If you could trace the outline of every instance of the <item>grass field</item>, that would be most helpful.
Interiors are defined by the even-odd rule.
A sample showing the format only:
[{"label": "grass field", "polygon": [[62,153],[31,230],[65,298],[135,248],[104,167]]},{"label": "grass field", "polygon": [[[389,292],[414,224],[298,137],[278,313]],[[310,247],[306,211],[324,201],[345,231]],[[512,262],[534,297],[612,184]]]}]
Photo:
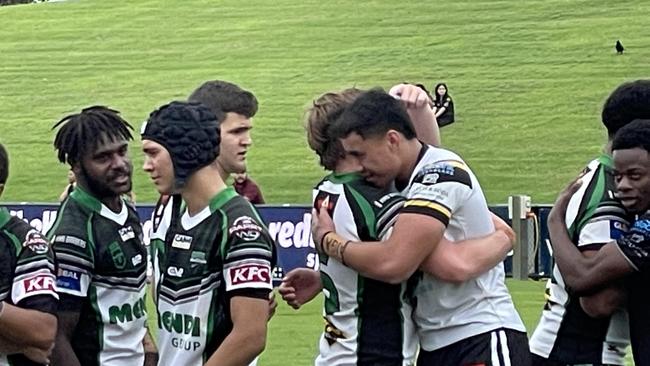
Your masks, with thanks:
[{"label": "grass field", "polygon": [[[303,110],[314,97],[325,91],[356,85],[360,87],[385,86],[405,80],[423,82],[429,85],[445,79],[456,102],[458,122],[443,131],[444,144],[463,155],[480,177],[490,203],[503,203],[509,194],[530,193],[534,203],[551,203],[557,190],[599,150],[605,136],[599,125],[599,111],[606,94],[623,81],[647,76],[650,39],[644,36],[650,4],[644,1],[536,1],[474,0],[396,3],[383,0],[356,2],[340,0],[326,1],[202,0],[162,1],[72,0],[65,2],[0,8],[0,140],[7,144],[12,154],[13,170],[5,201],[54,201],[65,182],[65,167],[56,164],[49,127],[65,114],[91,104],[106,104],[119,109],[137,127],[152,109],[172,99],[183,98],[204,80],[218,78],[234,81],[255,92],[261,103],[254,133],[255,146],[250,156],[251,171],[272,203],[306,203],[310,188],[323,174],[305,143],[302,121]],[[140,169],[142,158],[134,143],[135,189],[141,202],[153,202],[155,193]],[[627,48],[626,55],[616,57],[613,46],[619,37]]]},{"label": "grass field", "polygon": [[[304,109],[321,92],[355,85],[359,87],[388,86],[404,80],[422,82],[429,86],[443,80],[447,82],[456,105],[457,123],[443,130],[443,144],[461,154],[478,174],[490,203],[503,203],[510,194],[530,193],[534,203],[551,203],[558,189],[600,150],[606,136],[599,124],[600,106],[611,90],[623,81],[647,77],[650,42],[646,31],[650,2],[639,0],[612,1],[516,0],[395,1],[189,0],[177,1],[149,0],[74,0],[46,4],[0,7],[0,140],[11,151],[11,178],[3,197],[4,201],[55,201],[65,184],[66,167],[55,163],[50,126],[64,115],[93,104],[105,104],[121,110],[136,129],[154,108],[171,100],[183,98],[204,80],[217,78],[233,81],[253,91],[261,102],[254,132],[255,145],[249,157],[251,172],[271,203],[304,203],[309,200],[310,188],[324,174],[306,145],[302,123]],[[309,365],[315,354],[317,338],[322,326],[317,302],[296,313],[282,306],[271,324],[268,347],[261,365]],[[509,282],[517,305],[530,330],[539,318],[543,291],[540,283]],[[142,158],[137,140],[131,151],[135,167],[135,190],[140,202],[154,202],[155,192],[140,169]],[[613,45],[620,38],[627,49],[625,55],[616,57]]]}]

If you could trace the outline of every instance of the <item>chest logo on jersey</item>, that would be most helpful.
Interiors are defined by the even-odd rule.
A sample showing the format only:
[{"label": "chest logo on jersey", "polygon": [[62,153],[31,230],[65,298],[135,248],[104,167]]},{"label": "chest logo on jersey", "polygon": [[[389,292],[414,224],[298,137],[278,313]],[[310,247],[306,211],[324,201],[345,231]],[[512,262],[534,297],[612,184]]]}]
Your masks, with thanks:
[{"label": "chest logo on jersey", "polygon": [[28,248],[33,252],[37,254],[43,254],[48,252],[49,248],[49,244],[45,239],[38,231],[34,230],[30,230],[26,235],[25,240],[22,245],[23,247]]},{"label": "chest logo on jersey", "polygon": [[111,243],[108,247],[109,252],[112,258],[114,264],[117,269],[124,269],[126,265],[127,261],[124,253],[119,243],[115,241]]},{"label": "chest logo on jersey", "polygon": [[229,229],[229,235],[234,235],[243,240],[248,241],[253,241],[257,239],[261,236],[262,228],[257,224],[255,220],[248,216],[241,216],[235,220]]},{"label": "chest logo on jersey", "polygon": [[135,234],[133,229],[130,225],[129,227],[125,227],[118,230],[118,232],[122,241],[125,242],[127,241],[135,238]]},{"label": "chest logo on jersey", "polygon": [[190,236],[180,234],[176,234],[173,239],[172,243],[172,247],[185,250],[189,250],[192,242],[192,237]]},{"label": "chest logo on jersey", "polygon": [[177,277],[181,278],[184,272],[184,268],[174,267],[176,266],[170,266],[167,271],[168,276]]},{"label": "chest logo on jersey", "polygon": [[190,259],[190,263],[192,263],[194,267],[195,266],[201,264],[205,264],[207,263],[206,254],[205,252],[196,251],[192,251],[191,254]]},{"label": "chest logo on jersey", "polygon": [[333,194],[323,191],[319,191],[316,196],[314,203],[314,208],[319,209],[326,208],[329,215],[332,216],[336,205],[339,198],[339,194]]}]

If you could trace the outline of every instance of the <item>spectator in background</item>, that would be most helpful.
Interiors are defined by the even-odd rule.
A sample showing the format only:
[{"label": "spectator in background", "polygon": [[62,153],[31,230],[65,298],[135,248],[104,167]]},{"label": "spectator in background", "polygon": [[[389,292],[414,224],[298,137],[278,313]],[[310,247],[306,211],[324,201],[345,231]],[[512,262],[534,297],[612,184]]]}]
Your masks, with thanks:
[{"label": "spectator in background", "polygon": [[453,101],[451,97],[448,93],[448,89],[446,83],[440,83],[435,86],[434,110],[436,118],[438,122],[439,128],[450,124],[455,121],[454,116],[454,106]]},{"label": "spectator in background", "polygon": [[247,199],[252,204],[264,204],[265,202],[261,191],[258,185],[249,177],[245,171],[244,172],[238,173],[233,174],[233,186],[236,192],[240,195]]},{"label": "spectator in background", "polygon": [[74,172],[71,170],[69,170],[67,175],[68,181],[68,183],[63,191],[60,195],[59,200],[59,202],[63,202],[72,192],[74,189],[76,185],[76,180]]}]

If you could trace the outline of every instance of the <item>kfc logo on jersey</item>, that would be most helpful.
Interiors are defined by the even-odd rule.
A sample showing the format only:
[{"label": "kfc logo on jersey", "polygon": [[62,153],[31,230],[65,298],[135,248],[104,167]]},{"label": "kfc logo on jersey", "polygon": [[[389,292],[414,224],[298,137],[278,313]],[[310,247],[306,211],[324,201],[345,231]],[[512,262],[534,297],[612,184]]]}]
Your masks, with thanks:
[{"label": "kfc logo on jersey", "polygon": [[26,235],[25,240],[21,246],[28,248],[32,251],[37,254],[43,254],[47,253],[49,249],[49,245],[45,238],[36,230],[30,230]]},{"label": "kfc logo on jersey", "polygon": [[19,281],[14,282],[12,294],[12,298],[16,304],[26,297],[37,295],[52,295],[58,299],[56,283],[56,278],[52,273],[42,272]]},{"label": "kfc logo on jersey", "polygon": [[243,288],[262,288],[271,289],[271,269],[269,263],[247,263],[236,266],[227,269],[225,278],[227,291]]},{"label": "kfc logo on jersey", "polygon": [[234,235],[243,240],[248,241],[253,241],[259,238],[263,229],[249,216],[243,216],[238,218],[237,218],[229,229],[229,235]]}]

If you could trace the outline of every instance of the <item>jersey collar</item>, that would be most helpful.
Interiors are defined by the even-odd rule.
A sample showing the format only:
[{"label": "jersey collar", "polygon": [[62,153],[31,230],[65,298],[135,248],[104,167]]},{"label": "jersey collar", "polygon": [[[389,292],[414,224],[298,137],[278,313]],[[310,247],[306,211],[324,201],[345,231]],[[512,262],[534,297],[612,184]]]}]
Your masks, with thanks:
[{"label": "jersey collar", "polygon": [[118,213],[114,212],[94,197],[77,185],[71,194],[70,197],[82,205],[99,214],[104,217],[113,221],[120,225],[124,225],[128,217],[128,210],[125,203],[121,200],[122,206],[121,211]]},{"label": "jersey collar", "polygon": [[611,168],[612,166],[613,168],[613,160],[611,156],[607,154],[603,153],[596,159],[601,163],[601,164]]},{"label": "jersey collar", "polygon": [[348,182],[355,181],[362,178],[362,176],[357,172],[341,173],[337,173],[333,172],[326,178],[331,182],[337,184],[350,183]]},{"label": "jersey collar", "polygon": [[207,207],[206,207],[194,216],[190,216],[188,211],[185,209],[181,217],[181,224],[184,230],[190,230],[208,217],[218,209],[222,207],[224,204],[237,195],[236,191],[232,187],[228,187],[215,195],[210,201]]},{"label": "jersey collar", "polygon": [[6,207],[0,207],[0,228],[2,228],[11,220],[11,216],[9,212]]}]

